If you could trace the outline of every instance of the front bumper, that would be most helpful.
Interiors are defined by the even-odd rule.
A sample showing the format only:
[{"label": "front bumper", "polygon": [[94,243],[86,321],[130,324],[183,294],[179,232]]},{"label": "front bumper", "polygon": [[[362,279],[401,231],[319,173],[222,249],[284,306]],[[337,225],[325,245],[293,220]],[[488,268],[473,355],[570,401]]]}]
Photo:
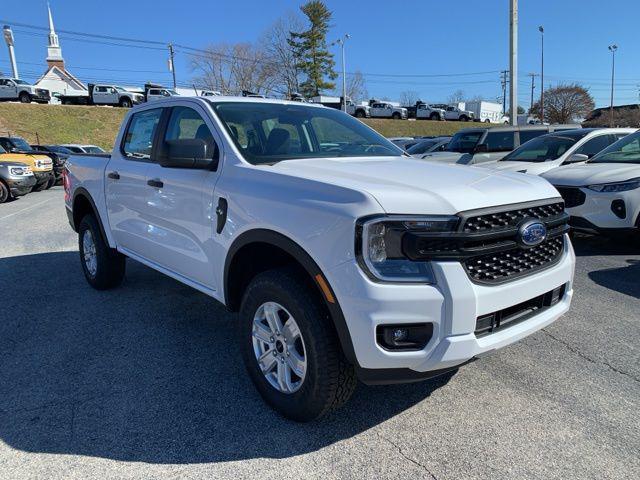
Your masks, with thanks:
[{"label": "front bumper", "polygon": [[[586,188],[579,188],[586,196],[585,201],[580,205],[565,209],[571,217],[571,225],[575,230],[590,232],[601,232],[632,229],[640,227],[640,189],[611,193],[596,192]],[[625,215],[622,219],[613,212],[612,207],[614,202],[624,202]]]},{"label": "front bumper", "polygon": [[27,176],[10,176],[6,178],[7,184],[12,196],[21,196],[25,195],[30,192],[32,188],[36,185],[36,179],[34,175]]},{"label": "front bumper", "polygon": [[36,185],[41,185],[46,183],[50,181],[50,179],[55,176],[54,175],[53,170],[48,170],[50,171],[33,171],[36,182]]},{"label": "front bumper", "polygon": [[[559,261],[547,269],[504,284],[487,286],[473,283],[459,262],[433,262],[433,267],[437,281],[436,285],[375,283],[368,279],[355,262],[342,264],[327,274],[333,286],[342,309],[353,345],[361,379],[368,383],[418,380],[453,369],[477,357],[483,356],[517,341],[550,324],[567,311],[571,301],[575,257],[569,238],[565,235],[565,250]],[[474,334],[478,317],[522,303],[563,285],[567,286],[561,302],[532,315],[525,320],[491,334],[479,337]],[[433,335],[425,347],[417,351],[388,351],[379,346],[376,340],[376,325],[405,324],[411,323],[433,323]]]}]

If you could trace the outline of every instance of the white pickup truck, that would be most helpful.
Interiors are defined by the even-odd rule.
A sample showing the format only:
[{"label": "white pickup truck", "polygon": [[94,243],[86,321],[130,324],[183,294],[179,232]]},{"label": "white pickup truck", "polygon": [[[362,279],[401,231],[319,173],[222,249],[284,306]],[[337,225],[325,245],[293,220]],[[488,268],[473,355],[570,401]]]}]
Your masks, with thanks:
[{"label": "white pickup truck", "polygon": [[397,107],[392,104],[388,102],[382,102],[376,101],[374,102],[370,102],[370,116],[373,118],[381,118],[404,119],[408,119],[408,110],[403,107]]},{"label": "white pickup truck", "polygon": [[238,313],[239,345],[248,374],[265,400],[280,413],[299,422],[314,419],[349,400],[358,378],[368,384],[408,382],[437,376],[525,337],[553,322],[569,308],[575,258],[567,233],[567,217],[557,191],[541,177],[429,163],[406,156],[396,146],[359,121],[339,110],[298,102],[236,97],[174,97],[135,107],[126,115],[110,156],[70,156],[65,177],[65,203],[71,227],[78,232],[81,265],[88,283],[99,290],[118,286],[123,278],[127,259],[136,260],[210,296]]},{"label": "white pickup truck", "polygon": [[441,108],[445,111],[445,119],[451,121],[473,121],[475,116],[474,112],[470,110],[466,110],[462,109],[458,106],[454,105],[439,104],[433,106]]},{"label": "white pickup truck", "polygon": [[22,103],[30,103],[34,101],[38,103],[47,103],[51,100],[50,92],[46,89],[38,88],[21,79],[11,78],[0,78],[0,101],[19,101]]},{"label": "white pickup truck", "polygon": [[144,102],[144,96],[140,93],[132,92],[118,85],[97,84],[88,84],[88,93],[85,95],[71,95],[55,94],[63,105],[94,105],[117,106],[125,108],[130,108],[134,105]]}]

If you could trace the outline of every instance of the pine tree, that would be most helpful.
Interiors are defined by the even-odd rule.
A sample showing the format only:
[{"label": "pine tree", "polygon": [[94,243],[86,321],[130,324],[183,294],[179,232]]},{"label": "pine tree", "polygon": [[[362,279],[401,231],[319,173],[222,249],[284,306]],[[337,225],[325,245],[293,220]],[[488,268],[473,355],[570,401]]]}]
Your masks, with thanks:
[{"label": "pine tree", "polygon": [[320,95],[322,90],[330,90],[335,88],[335,84],[325,79],[333,80],[338,77],[334,70],[335,63],[332,54],[327,50],[326,36],[332,14],[321,0],[312,0],[301,6],[301,11],[308,19],[310,23],[310,28],[302,32],[290,32],[289,44],[297,60],[297,67],[307,78],[300,86],[301,94],[308,98],[316,95]]}]

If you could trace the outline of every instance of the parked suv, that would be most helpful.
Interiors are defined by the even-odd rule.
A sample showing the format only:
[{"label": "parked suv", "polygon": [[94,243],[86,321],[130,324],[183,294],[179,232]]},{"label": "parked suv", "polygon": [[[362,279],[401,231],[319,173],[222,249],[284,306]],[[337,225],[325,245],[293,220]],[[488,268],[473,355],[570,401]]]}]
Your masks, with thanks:
[{"label": "parked suv", "polygon": [[3,161],[0,154],[0,204],[14,197],[25,195],[30,192],[36,183],[35,177],[29,166],[23,163],[12,161]]},{"label": "parked suv", "polygon": [[29,144],[22,137],[0,137],[0,160],[5,161],[9,160],[24,163],[30,167],[37,181],[32,190],[37,191],[50,188],[55,184],[55,176],[53,170],[53,162],[49,156],[33,152]]},{"label": "parked suv", "polygon": [[547,133],[579,128],[581,125],[554,125],[550,126],[540,125],[533,126],[514,126],[480,127],[476,128],[462,129],[454,135],[444,152],[435,152],[422,157],[425,159],[449,163],[467,164],[467,165],[499,160],[520,145],[534,138]]},{"label": "parked suv", "polygon": [[568,219],[556,189],[539,177],[430,163],[404,156],[401,150],[351,115],[319,105],[268,99],[224,97],[176,97],[133,108],[124,119],[110,157],[74,155],[68,159],[65,199],[70,224],[78,233],[79,257],[87,282],[97,290],[117,286],[125,276],[126,258],[134,259],[215,298],[238,313],[239,345],[249,376],[264,399],[284,416],[303,421],[312,420],[348,401],[358,378],[367,383],[398,383],[434,377],[512,343],[550,324],[570,308],[574,255],[566,232]]}]

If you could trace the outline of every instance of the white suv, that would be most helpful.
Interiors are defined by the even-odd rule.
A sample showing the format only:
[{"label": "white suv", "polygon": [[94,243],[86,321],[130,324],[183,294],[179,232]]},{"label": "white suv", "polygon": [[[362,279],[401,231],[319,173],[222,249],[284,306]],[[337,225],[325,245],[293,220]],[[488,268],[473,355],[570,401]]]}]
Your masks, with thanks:
[{"label": "white suv", "polygon": [[358,378],[367,383],[404,382],[433,377],[514,342],[546,326],[569,309],[575,255],[566,234],[568,218],[555,188],[539,177],[428,163],[405,156],[402,151],[363,123],[341,111],[319,105],[244,97],[175,97],[132,108],[124,120],[110,157],[73,156],[67,161],[66,204],[71,225],[78,233],[81,264],[88,283],[100,290],[118,285],[125,274],[125,258],[135,259],[216,299],[238,313],[239,343],[249,375],[265,400],[281,413],[297,420],[312,420],[347,401]]},{"label": "white suv", "polygon": [[542,175],[556,187],[564,199],[568,212],[571,216],[571,224],[577,230],[603,233],[638,232],[640,228],[640,132],[636,132],[621,139],[604,150],[585,163],[560,167],[549,171]]}]

